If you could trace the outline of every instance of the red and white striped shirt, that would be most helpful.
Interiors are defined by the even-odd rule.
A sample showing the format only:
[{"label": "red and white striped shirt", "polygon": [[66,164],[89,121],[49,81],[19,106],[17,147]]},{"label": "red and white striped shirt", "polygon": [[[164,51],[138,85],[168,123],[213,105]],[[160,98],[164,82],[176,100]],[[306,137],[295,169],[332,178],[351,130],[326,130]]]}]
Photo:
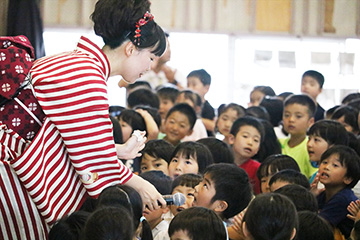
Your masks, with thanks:
[{"label": "red and white striped shirt", "polygon": [[[117,158],[112,132],[112,125],[108,115],[108,103],[106,81],[110,72],[109,62],[101,50],[96,45],[86,38],[82,36],[75,51],[47,57],[37,60],[30,71],[35,95],[44,112],[47,116],[40,130],[28,147],[22,151],[1,139],[0,159],[9,159],[12,173],[1,180],[6,181],[21,181],[8,190],[0,186],[0,190],[15,192],[21,186],[25,189],[24,194],[32,200],[46,223],[51,224],[66,214],[76,210],[84,200],[87,195],[97,197],[104,188],[110,185],[124,183],[131,178],[132,174]],[[13,207],[4,205],[3,200],[0,204],[0,217],[10,219],[14,222],[23,222],[21,210],[16,217],[6,216],[6,210]],[[27,210],[32,209],[34,204],[22,201],[23,196],[18,192],[19,198],[10,201],[12,205],[26,205]],[[28,238],[23,228],[17,227],[22,229],[10,232],[19,232],[21,238]],[[0,235],[4,232],[0,222]],[[17,151],[18,157],[9,154]],[[9,134],[3,133],[5,137],[9,138]],[[25,141],[19,141],[23,146]],[[14,234],[12,238],[19,238]],[[9,227],[4,230],[8,232]],[[0,169],[4,163],[0,164]]]}]

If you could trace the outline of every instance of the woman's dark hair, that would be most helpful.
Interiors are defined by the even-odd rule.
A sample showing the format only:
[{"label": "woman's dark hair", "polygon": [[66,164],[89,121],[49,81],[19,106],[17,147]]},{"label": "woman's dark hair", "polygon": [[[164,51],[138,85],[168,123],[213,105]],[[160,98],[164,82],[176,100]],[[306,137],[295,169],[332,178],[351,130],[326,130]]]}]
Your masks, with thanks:
[{"label": "woman's dark hair", "polygon": [[264,161],[268,156],[276,154],[281,154],[281,146],[280,142],[279,142],[274,130],[273,127],[269,121],[263,119],[259,119],[259,120],[262,124],[264,127],[265,132],[264,139],[258,152],[253,158],[260,162],[260,163]]},{"label": "woman's dark hair", "polygon": [[187,142],[183,142],[178,145],[173,152],[171,159],[172,159],[176,156],[182,155],[186,158],[188,159],[192,156],[197,162],[199,170],[198,169],[199,173],[203,173],[203,172],[207,166],[213,163],[213,158],[211,153],[209,149],[204,145],[198,142],[188,141]]},{"label": "woman's dark hair", "polygon": [[135,30],[137,29],[136,25],[139,20],[144,18],[145,13],[150,10],[150,1],[146,0],[100,0],[95,4],[95,9],[91,16],[91,18],[94,23],[94,32],[103,39],[104,43],[113,49],[119,46],[128,39],[139,49],[152,48],[152,53],[159,57],[166,51],[166,40],[164,32],[156,23],[154,20],[150,20],[144,25],[140,26],[141,34],[140,38],[135,38]]},{"label": "woman's dark hair", "polygon": [[270,176],[282,170],[287,169],[292,169],[296,171],[300,172],[300,169],[296,161],[291,157],[287,155],[279,154],[274,154],[276,155],[271,155],[264,160],[259,167],[257,171],[257,176],[259,180],[264,177]]},{"label": "woman's dark hair", "polygon": [[174,217],[169,226],[168,232],[170,237],[177,231],[182,231],[186,232],[189,238],[195,240],[227,240],[227,235],[225,227],[222,221],[217,214],[213,211],[209,209],[202,207],[193,207],[184,210],[180,212]]},{"label": "woman's dark hair", "polygon": [[275,193],[259,194],[254,200],[252,200],[243,218],[243,222],[245,222],[247,230],[251,235],[253,239],[260,240],[276,239],[277,240],[288,240],[292,238],[293,230],[298,228],[298,219],[296,209],[291,200],[285,196]]},{"label": "woman's dark hair", "polygon": [[230,146],[226,143],[214,137],[209,137],[207,138],[203,138],[196,141],[200,143],[201,143],[208,147],[213,157],[214,163],[221,163],[219,162],[228,163],[234,163],[234,155],[232,150]]},{"label": "woman's dark hair", "polygon": [[123,207],[124,206],[114,207],[108,206],[100,208],[90,215],[84,229],[84,234],[82,239],[87,240],[87,239],[98,240],[106,240],[111,239],[124,240],[133,239],[135,235],[135,229],[132,222],[132,215],[127,208]]},{"label": "woman's dark hair", "polygon": [[88,218],[90,214],[89,212],[81,211],[76,211],[67,216],[64,217],[57,221],[50,230],[49,235],[49,240],[61,240],[65,239],[70,240],[76,240],[80,239],[83,229]]}]

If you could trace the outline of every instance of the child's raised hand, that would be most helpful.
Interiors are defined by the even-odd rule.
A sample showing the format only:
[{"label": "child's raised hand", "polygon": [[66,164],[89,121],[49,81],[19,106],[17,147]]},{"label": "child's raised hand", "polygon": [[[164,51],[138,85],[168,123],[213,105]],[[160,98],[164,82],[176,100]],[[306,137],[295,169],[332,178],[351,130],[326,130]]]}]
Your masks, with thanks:
[{"label": "child's raised hand", "polygon": [[350,214],[347,215],[348,218],[354,221],[356,221],[360,219],[360,200],[356,200],[355,202],[353,201],[348,205],[347,210],[348,210]]},{"label": "child's raised hand", "polygon": [[310,186],[310,191],[316,196],[317,196],[322,192],[326,189],[324,188],[319,189],[318,186],[319,181],[320,177],[320,173],[318,172],[315,177],[313,181]]},{"label": "child's raised hand", "polygon": [[243,236],[242,227],[242,223],[244,215],[246,211],[246,209],[243,210],[243,211],[236,215],[234,217],[232,221],[233,224],[231,226],[236,232],[242,236]]}]

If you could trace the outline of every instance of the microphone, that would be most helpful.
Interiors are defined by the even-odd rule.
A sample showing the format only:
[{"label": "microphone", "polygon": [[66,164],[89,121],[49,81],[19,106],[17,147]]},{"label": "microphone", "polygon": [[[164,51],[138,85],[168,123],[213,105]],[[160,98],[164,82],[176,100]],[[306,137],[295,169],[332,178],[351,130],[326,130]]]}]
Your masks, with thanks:
[{"label": "microphone", "polygon": [[181,193],[176,193],[173,195],[163,195],[164,200],[165,200],[167,205],[173,205],[180,206],[184,204],[186,200],[185,196]]}]

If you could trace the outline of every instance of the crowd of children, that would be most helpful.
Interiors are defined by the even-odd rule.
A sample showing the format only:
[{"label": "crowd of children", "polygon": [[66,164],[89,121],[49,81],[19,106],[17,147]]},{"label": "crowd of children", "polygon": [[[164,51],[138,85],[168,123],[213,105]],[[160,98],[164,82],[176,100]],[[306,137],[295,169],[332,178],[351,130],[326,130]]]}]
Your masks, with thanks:
[{"label": "crowd of children", "polygon": [[250,102],[247,108],[235,103],[223,104],[215,111],[205,97],[211,83],[211,76],[203,69],[191,71],[187,78],[187,89],[178,88],[179,83],[159,86],[155,89],[145,82],[129,86],[128,107],[110,107],[110,113],[119,121],[121,130],[113,130],[125,142],[135,130],[147,131],[147,141],[140,157],[123,162],[134,172],[152,184],[163,195],[184,194],[185,200],[181,206],[172,205],[152,210],[142,205],[141,199],[133,188],[115,185],[104,190],[97,200],[88,199],[80,210],[58,221],[50,231],[49,239],[150,239],[165,240],[172,239],[193,240],[212,239],[216,240],[309,239],[360,239],[360,204],[359,198],[360,160],[359,116],[360,94],[350,94],[341,105],[325,111],[316,100],[325,82],[322,73],[311,70],[304,73],[301,80],[301,94],[284,93],[277,96],[270,86],[256,86],[250,94]]}]

